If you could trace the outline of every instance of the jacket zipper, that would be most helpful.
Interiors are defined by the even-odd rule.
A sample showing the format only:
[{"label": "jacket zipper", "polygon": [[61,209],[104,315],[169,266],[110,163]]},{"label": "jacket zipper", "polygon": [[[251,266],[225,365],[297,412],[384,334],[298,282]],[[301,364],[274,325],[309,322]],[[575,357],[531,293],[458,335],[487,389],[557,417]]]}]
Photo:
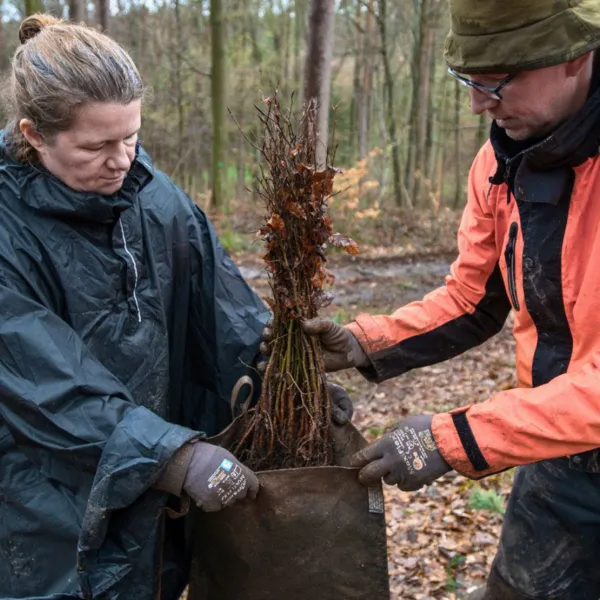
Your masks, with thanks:
[{"label": "jacket zipper", "polygon": [[507,273],[509,293],[512,304],[515,311],[520,311],[520,306],[517,294],[516,273],[516,260],[515,251],[516,239],[518,231],[518,223],[514,222],[510,224],[509,235],[509,239],[505,251],[505,259],[507,267]]},{"label": "jacket zipper", "polygon": [[121,231],[123,244],[124,249],[127,255],[130,259],[133,265],[134,277],[133,298],[135,303],[138,321],[141,323],[142,319],[140,309],[136,292],[138,284],[138,271],[134,256],[131,253],[128,248],[124,230],[121,219],[119,219],[119,223]]},{"label": "jacket zipper", "polygon": [[505,167],[504,178],[507,189],[507,204],[510,204],[511,199],[511,195],[510,176],[512,164],[512,160],[507,160],[505,163]]}]

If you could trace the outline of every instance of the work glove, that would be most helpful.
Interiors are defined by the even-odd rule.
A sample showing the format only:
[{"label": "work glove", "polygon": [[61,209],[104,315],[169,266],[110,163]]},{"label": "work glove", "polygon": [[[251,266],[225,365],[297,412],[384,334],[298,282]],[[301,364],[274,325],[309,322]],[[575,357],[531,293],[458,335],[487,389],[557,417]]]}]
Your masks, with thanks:
[{"label": "work glove", "polygon": [[351,467],[361,468],[359,475],[360,482],[367,486],[374,484],[382,478],[385,483],[391,485],[396,484],[402,491],[415,491],[432,482],[451,470],[439,451],[432,434],[432,416],[427,415],[409,417],[401,422],[398,428],[369,445],[354,455],[351,460]]},{"label": "work glove", "polygon": [[[319,318],[315,318],[302,322],[303,329],[309,335],[318,337],[322,349],[325,368],[326,372],[333,372],[354,367],[370,367],[370,361],[355,336],[346,328],[332,321]],[[264,328],[262,337],[263,341],[260,346],[260,352],[269,357],[273,333],[271,321]],[[266,368],[266,364],[264,361],[259,368],[259,370]]]},{"label": "work glove", "polygon": [[[254,499],[259,491],[259,481],[255,474],[248,468],[237,460],[231,453],[224,449],[206,442],[197,441],[186,445],[179,454],[182,461],[189,461],[182,488],[201,509],[207,512],[216,512],[238,501],[247,497]],[[186,458],[181,455],[186,453],[192,453]]]},{"label": "work glove", "polygon": [[335,424],[339,426],[345,425],[351,421],[354,411],[353,404],[346,391],[343,387],[328,381],[327,385],[332,404],[332,419]]}]

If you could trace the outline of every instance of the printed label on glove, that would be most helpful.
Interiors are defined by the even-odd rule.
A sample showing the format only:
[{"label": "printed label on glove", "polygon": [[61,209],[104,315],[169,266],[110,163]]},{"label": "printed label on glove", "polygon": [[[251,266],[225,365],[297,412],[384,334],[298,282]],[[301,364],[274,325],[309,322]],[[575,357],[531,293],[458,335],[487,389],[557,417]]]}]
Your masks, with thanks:
[{"label": "printed label on glove", "polygon": [[374,487],[368,487],[368,495],[369,513],[382,514],[385,512],[384,503],[384,497],[381,489]]},{"label": "printed label on glove", "polygon": [[428,452],[434,452],[437,448],[430,430],[417,431],[411,427],[395,430],[392,435],[392,439],[398,453],[403,459],[409,473],[413,475],[427,466]]},{"label": "printed label on glove", "polygon": [[247,481],[246,477],[243,473],[242,468],[239,464],[235,464],[228,459],[224,459],[214,473],[209,477],[208,484],[208,489],[214,489],[222,503],[225,505],[236,497],[241,491],[245,489]]}]

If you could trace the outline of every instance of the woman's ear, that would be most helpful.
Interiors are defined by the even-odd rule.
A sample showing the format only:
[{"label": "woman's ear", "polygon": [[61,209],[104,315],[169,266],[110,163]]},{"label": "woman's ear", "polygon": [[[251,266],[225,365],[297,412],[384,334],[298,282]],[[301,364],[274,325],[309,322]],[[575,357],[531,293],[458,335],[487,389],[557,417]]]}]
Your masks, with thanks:
[{"label": "woman's ear", "polygon": [[19,128],[21,132],[25,138],[34,149],[39,152],[43,153],[44,149],[44,145],[42,136],[38,133],[33,123],[28,119],[22,119],[19,123]]}]

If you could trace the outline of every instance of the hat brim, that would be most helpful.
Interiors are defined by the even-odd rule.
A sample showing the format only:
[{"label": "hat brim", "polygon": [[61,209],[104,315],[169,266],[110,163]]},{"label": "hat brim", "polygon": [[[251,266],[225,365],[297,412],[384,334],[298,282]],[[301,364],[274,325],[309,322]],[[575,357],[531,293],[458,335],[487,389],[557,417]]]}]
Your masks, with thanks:
[{"label": "hat brim", "polygon": [[452,30],[447,36],[444,57],[448,65],[458,72],[469,74],[482,74],[489,73],[502,74],[543,68],[566,62],[600,47],[600,24],[582,20],[573,9],[569,8],[548,18],[519,29],[486,34],[470,35],[461,35]]}]

